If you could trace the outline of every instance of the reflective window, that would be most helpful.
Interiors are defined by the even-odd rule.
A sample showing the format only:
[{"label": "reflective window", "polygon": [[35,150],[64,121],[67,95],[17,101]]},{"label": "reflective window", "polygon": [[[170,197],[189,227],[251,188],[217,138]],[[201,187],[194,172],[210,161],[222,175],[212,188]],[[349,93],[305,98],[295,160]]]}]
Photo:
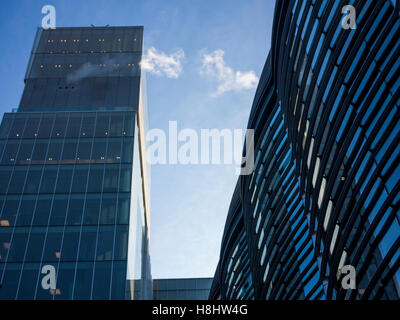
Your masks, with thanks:
[{"label": "reflective window", "polygon": [[47,114],[49,115],[44,114],[40,123],[38,138],[49,138],[52,131],[54,120],[54,114]]},{"label": "reflective window", "polygon": [[24,193],[37,193],[39,187],[42,174],[42,167],[40,166],[30,166],[29,169],[26,182],[25,187]]},{"label": "reflective window", "polygon": [[25,285],[20,286],[20,288],[18,292],[18,297],[16,297],[20,300],[30,300],[34,299],[36,288],[39,272],[40,274],[39,264],[25,263],[23,267],[20,283]]},{"label": "reflective window", "polygon": [[54,294],[54,299],[59,300],[70,300],[72,297],[72,292],[74,283],[75,267],[75,263],[67,262],[69,263],[65,262],[60,264],[58,269],[57,280],[57,288]]},{"label": "reflective window", "polygon": [[73,178],[72,191],[74,193],[83,193],[87,190],[86,189],[88,174],[89,170],[87,166],[83,166],[81,167],[75,167]]},{"label": "reflective window", "polygon": [[54,124],[54,125],[51,136],[55,138],[63,138],[65,137],[66,129],[68,121],[68,115],[66,114],[57,114],[56,117]]},{"label": "reflective window", "polygon": [[31,229],[31,231],[25,259],[25,261],[32,262],[39,262],[41,261],[42,253],[45,241],[46,235],[46,231],[47,231],[45,227],[36,227]]},{"label": "reflective window", "polygon": [[79,241],[80,233],[80,227],[68,227],[65,229],[63,243],[61,254],[61,261],[75,261],[77,257]]},{"label": "reflective window", "polygon": [[46,141],[37,141],[35,144],[32,156],[32,160],[31,163],[34,164],[44,164],[46,157],[48,146],[48,142]]},{"label": "reflective window", "polygon": [[72,195],[69,201],[69,204],[67,218],[67,225],[80,225],[82,220],[83,210],[84,201],[84,197],[80,195]]},{"label": "reflective window", "polygon": [[98,247],[97,245],[96,259],[99,260],[111,260],[113,255],[113,251],[114,231],[114,226],[100,226],[99,230]]},{"label": "reflective window", "polygon": [[27,245],[28,237],[29,233],[27,232],[28,230],[24,228],[17,228],[14,232],[11,242],[11,244],[7,262],[22,262],[24,257],[25,251]]},{"label": "reflective window", "polygon": [[0,185],[0,194],[4,194],[7,191],[10,178],[12,173],[10,169],[7,167],[0,167],[0,181],[2,181],[2,183]]},{"label": "reflective window", "polygon": [[1,164],[6,164],[11,165],[15,163],[16,158],[19,146],[19,142],[9,140],[6,145],[4,149]]},{"label": "reflective window", "polygon": [[44,170],[40,189],[40,193],[45,194],[53,193],[54,189],[56,185],[56,181],[58,168],[54,166],[46,166]]},{"label": "reflective window", "polygon": [[8,138],[8,135],[13,123],[14,119],[13,115],[9,114],[5,114],[1,123],[0,128],[0,139],[4,139]]},{"label": "reflective window", "polygon": [[91,297],[92,282],[93,274],[94,262],[81,262],[77,264],[75,284],[74,299],[79,300],[89,300]]},{"label": "reflective window", "polygon": [[50,261],[48,262],[54,261],[54,262],[59,260],[61,256],[61,245],[63,234],[63,227],[53,227],[48,229],[47,236],[44,249],[44,258],[43,256],[44,261]]},{"label": "reflective window", "polygon": [[71,166],[64,166],[59,169],[56,187],[55,193],[69,193],[70,191],[72,179],[73,171],[73,167]]},{"label": "reflective window", "polygon": [[52,198],[51,196],[42,196],[37,202],[33,223],[35,225],[39,225],[44,226],[48,224],[48,222],[50,214]]},{"label": "reflective window", "polygon": [[68,124],[67,133],[67,137],[79,137],[80,135],[81,126],[82,118],[82,114],[80,113],[74,114],[76,113],[71,113],[70,118]]},{"label": "reflective window", "polygon": [[95,193],[101,192],[102,190],[103,176],[104,167],[102,166],[92,166],[90,170],[89,177],[88,188],[88,192]]},{"label": "reflective window", "polygon": [[15,167],[12,175],[10,184],[8,189],[8,193],[10,194],[21,193],[23,189],[28,168],[26,167]]},{"label": "reflective window", "polygon": [[16,217],[17,217],[19,202],[19,196],[17,197],[13,197],[9,196],[5,201],[2,212],[1,219],[1,225],[4,226],[11,226],[15,224]]},{"label": "reflective window", "polygon": [[35,208],[36,201],[35,197],[31,196],[27,196],[29,197],[23,197],[21,201],[19,209],[17,222],[17,226],[27,226],[31,225],[34,212]]}]

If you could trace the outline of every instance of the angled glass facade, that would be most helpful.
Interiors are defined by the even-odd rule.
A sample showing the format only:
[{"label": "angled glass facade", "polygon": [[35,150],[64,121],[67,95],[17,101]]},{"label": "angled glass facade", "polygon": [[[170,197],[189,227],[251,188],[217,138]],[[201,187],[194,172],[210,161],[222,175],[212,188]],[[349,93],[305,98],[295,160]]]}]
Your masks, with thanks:
[{"label": "angled glass facade", "polygon": [[[243,231],[239,231],[227,225],[229,236],[224,236],[220,260],[210,298],[230,299],[229,290],[237,289],[237,283],[228,283],[224,272],[235,273],[224,267],[234,254],[224,255],[227,239],[245,231],[250,258],[239,263],[250,265],[255,299],[283,300],[300,299],[400,299],[400,261],[400,147],[400,17],[394,1],[338,1],[293,0],[277,2],[276,7],[271,50],[263,71],[253,104],[248,127],[255,130],[255,169],[252,175],[240,177],[234,197],[240,198],[243,215]],[[343,275],[339,273],[345,265],[354,266],[356,273],[356,289],[346,291],[342,286]],[[353,4],[357,15],[357,29],[344,29],[342,7]]]},{"label": "angled glass facade", "polygon": [[254,290],[252,284],[252,276],[249,261],[250,263],[246,231],[244,229],[244,219],[242,205],[240,197],[240,184],[238,183],[235,189],[234,195],[230,205],[222,242],[220,262],[211,287],[210,294],[212,299],[221,299],[220,292],[224,292],[223,298],[235,300],[242,299],[252,300],[254,296]]},{"label": "angled glass facade", "polygon": [[[143,28],[139,27],[108,28],[59,28],[55,30],[38,30],[25,81],[26,85],[18,111],[4,114],[0,129],[0,299],[132,299],[151,298],[151,283],[148,244],[149,213],[147,180],[148,172],[144,162],[144,152],[139,143],[145,129],[146,105],[141,98],[143,87],[138,62],[141,57]],[[49,267],[55,270],[56,286],[50,289],[43,284]],[[141,288],[133,288],[135,281],[141,282]]]}]

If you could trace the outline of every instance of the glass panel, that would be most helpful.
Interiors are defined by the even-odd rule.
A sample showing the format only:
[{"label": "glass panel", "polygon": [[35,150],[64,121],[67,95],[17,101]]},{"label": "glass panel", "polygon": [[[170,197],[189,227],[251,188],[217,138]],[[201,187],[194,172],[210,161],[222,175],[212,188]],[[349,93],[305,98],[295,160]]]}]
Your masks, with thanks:
[{"label": "glass panel", "polygon": [[35,208],[35,204],[36,202],[34,197],[28,196],[30,197],[23,197],[20,205],[18,218],[17,223],[18,226],[30,226],[32,222],[33,215]]},{"label": "glass panel", "polygon": [[127,166],[121,168],[120,179],[120,192],[130,192],[131,188],[131,183],[132,171],[131,167]]},{"label": "glass panel", "polygon": [[118,224],[128,224],[129,220],[130,200],[130,196],[128,195],[121,194],[119,195],[118,206]]},{"label": "glass panel", "polygon": [[70,200],[69,203],[67,222],[68,225],[77,225],[81,224],[83,211],[84,200],[83,196],[73,195]]},{"label": "glass panel", "polygon": [[98,223],[99,214],[100,206],[100,195],[88,195],[88,197],[85,204],[85,212],[83,222],[83,224],[88,225],[93,225]]},{"label": "glass panel", "polygon": [[91,295],[92,282],[93,274],[94,262],[81,262],[77,264],[76,278],[75,282],[74,299],[79,300],[89,300]]},{"label": "glass panel", "polygon": [[56,187],[56,193],[69,193],[70,191],[71,184],[72,180],[73,168],[72,166],[61,166],[58,175]]},{"label": "glass panel", "polygon": [[50,221],[50,225],[63,225],[65,224],[67,208],[68,206],[68,196],[66,195],[64,196],[58,196],[54,199]]},{"label": "glass panel", "polygon": [[32,159],[31,163],[34,164],[44,164],[44,160],[46,159],[46,155],[48,146],[48,142],[46,141],[37,141],[34,147],[33,153],[32,155]]},{"label": "glass panel", "polygon": [[0,139],[5,139],[7,138],[12,125],[13,119],[14,119],[13,115],[9,114],[4,114],[3,120],[2,120],[0,128]]},{"label": "glass panel", "polygon": [[113,266],[112,283],[111,295],[111,299],[116,300],[121,300],[125,299],[125,289],[127,280],[126,279],[126,269],[127,265],[125,261],[123,262],[114,262]]},{"label": "glass panel", "polygon": [[10,165],[15,163],[15,161],[17,154],[19,146],[19,142],[15,141],[8,141],[3,153],[2,162],[0,163]]},{"label": "glass panel", "polygon": [[52,130],[54,119],[54,114],[47,114],[45,115],[44,115],[41,121],[39,129],[38,138],[49,138]]},{"label": "glass panel", "polygon": [[81,132],[81,136],[84,137],[93,137],[95,122],[95,114],[93,113],[88,113],[90,114],[85,114],[83,117]]},{"label": "glass panel", "polygon": [[115,195],[104,195],[102,201],[102,206],[101,213],[100,224],[113,224],[115,223],[116,209],[116,205],[117,199]]},{"label": "glass panel", "polygon": [[67,300],[72,299],[72,293],[74,281],[75,269],[75,263],[61,263],[59,269],[58,268],[57,281],[57,287],[54,298],[57,300]]},{"label": "glass panel", "polygon": [[127,138],[128,139],[124,139],[123,141],[122,162],[125,163],[132,163],[133,151],[133,139]]},{"label": "glass panel", "polygon": [[[3,262],[5,262],[10,246],[11,237],[12,235],[13,229],[8,227],[1,227],[0,230],[0,263]],[[0,269],[0,272],[2,272],[2,269]]]},{"label": "glass panel", "polygon": [[4,194],[7,190],[9,182],[12,172],[12,168],[8,167],[0,167],[0,182],[1,180],[0,187],[0,193]]},{"label": "glass panel", "polygon": [[68,115],[66,114],[57,114],[54,124],[54,127],[52,133],[52,137],[57,138],[64,138],[65,136],[68,119]]},{"label": "glass panel", "polygon": [[25,187],[24,193],[37,193],[40,183],[40,181],[42,173],[42,166],[30,166]]},{"label": "glass panel", "polygon": [[121,145],[122,139],[110,139],[108,143],[107,157],[106,158],[107,163],[119,163],[121,159]]},{"label": "glass panel", "polygon": [[62,158],[62,164],[73,164],[75,163],[77,148],[77,142],[75,141],[65,142]]},{"label": "glass panel", "polygon": [[96,257],[97,260],[111,260],[112,258],[113,245],[114,237],[114,226],[101,226],[99,230],[99,236]]},{"label": "glass panel", "polygon": [[21,143],[17,158],[16,163],[20,165],[29,165],[31,161],[33,147],[34,143],[33,141],[28,141],[30,142],[23,142]]},{"label": "glass panel", "polygon": [[107,165],[106,167],[104,181],[104,185],[103,192],[118,192],[118,182],[119,172],[119,168],[120,167],[116,166]]},{"label": "glass panel", "polygon": [[91,141],[83,141],[81,140],[78,147],[77,158],[77,163],[84,164],[88,164],[90,163],[91,145],[92,144]]},{"label": "glass panel", "polygon": [[35,295],[36,288],[39,272],[40,274],[40,264],[35,264],[27,263],[25,264],[24,264],[20,283],[20,287],[18,293],[18,300],[33,300]]},{"label": "glass panel", "polygon": [[97,231],[97,227],[93,226],[87,227],[89,226],[86,226],[82,228],[82,233],[80,242],[79,255],[79,261],[83,261],[94,260],[95,256],[96,245]]},{"label": "glass panel", "polygon": [[128,226],[117,226],[116,241],[114,255],[114,259],[117,260],[125,260],[127,259],[128,245]]},{"label": "glass panel", "polygon": [[52,166],[47,166],[44,171],[41,185],[40,189],[40,193],[53,193],[56,183],[57,173],[57,169],[59,168]]},{"label": "glass panel", "polygon": [[2,287],[0,291],[0,299],[5,299],[3,300],[9,299],[15,297],[17,292],[19,279],[21,271],[21,265],[19,264],[9,263],[6,267],[5,273],[3,277],[4,281],[2,284]]},{"label": "glass panel", "polygon": [[96,128],[95,133],[96,137],[104,137],[108,135],[109,131],[109,115],[108,113],[104,114],[99,112],[96,123]]},{"label": "glass panel", "polygon": [[104,163],[105,162],[106,152],[106,140],[104,139],[96,139],[93,146],[92,157],[92,162],[100,163]]},{"label": "glass panel", "polygon": [[109,299],[110,294],[111,270],[112,270],[111,266],[111,262],[96,262],[95,267],[94,281],[93,288],[93,293],[92,298],[95,299],[104,300]]},{"label": "glass panel", "polygon": [[134,118],[134,114],[132,113],[125,113],[124,128],[124,132],[126,136],[133,136],[134,126],[135,122]]},{"label": "glass panel", "polygon": [[46,164],[57,164],[60,159],[63,146],[63,141],[61,140],[56,139],[51,141],[48,152]]},{"label": "glass panel", "polygon": [[111,117],[110,130],[110,136],[122,136],[123,132],[123,114],[119,113],[112,113]]},{"label": "glass panel", "polygon": [[1,159],[6,143],[6,141],[1,141],[0,139],[0,157]]},{"label": "glass panel", "polygon": [[36,225],[47,225],[50,213],[52,198],[51,196],[45,196],[38,200],[36,207],[34,219],[33,224]]},{"label": "glass panel", "polygon": [[61,244],[63,233],[63,227],[51,227],[48,231],[45,248],[44,255],[44,261],[58,261],[61,255]]},{"label": "glass panel", "polygon": [[73,193],[84,193],[86,190],[87,180],[89,168],[85,166],[82,167],[76,167],[74,171],[72,190]]},{"label": "glass panel", "polygon": [[25,260],[25,261],[30,262],[40,262],[41,260],[44,243],[46,235],[46,228],[32,228],[29,241],[28,243],[27,254]]},{"label": "glass panel", "polygon": [[1,226],[10,226],[14,225],[18,210],[19,201],[19,197],[8,197],[4,205],[1,217]]},{"label": "glass panel", "polygon": [[90,170],[88,192],[92,192],[97,193],[102,191],[103,173],[103,166],[92,166]]},{"label": "glass panel", "polygon": [[68,125],[67,134],[66,136],[71,138],[72,137],[79,137],[80,135],[82,113],[78,113],[76,114],[71,114]]},{"label": "glass panel", "polygon": [[9,138],[11,139],[11,138],[15,139],[16,138],[21,138],[22,135],[25,127],[26,117],[16,116],[16,117],[13,123],[11,130],[9,134]]},{"label": "glass panel", "polygon": [[14,170],[9,187],[8,192],[9,194],[18,193],[22,193],[23,188],[28,167],[15,167]]},{"label": "glass panel", "polygon": [[80,232],[80,227],[67,227],[64,234],[63,245],[61,253],[61,261],[75,261],[77,257],[78,248]]},{"label": "glass panel", "polygon": [[29,229],[25,228],[16,228],[13,237],[11,241],[10,251],[8,257],[8,262],[22,262],[25,254],[25,249],[26,249],[29,231]]}]

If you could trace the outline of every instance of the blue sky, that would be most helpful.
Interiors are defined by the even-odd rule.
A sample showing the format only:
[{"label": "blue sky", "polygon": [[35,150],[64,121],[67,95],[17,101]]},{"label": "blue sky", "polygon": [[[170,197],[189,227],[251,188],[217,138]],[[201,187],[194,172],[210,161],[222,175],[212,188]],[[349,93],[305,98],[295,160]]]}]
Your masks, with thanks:
[{"label": "blue sky", "polygon": [[[150,128],[159,128],[167,131],[169,121],[177,121],[179,129],[224,128],[245,129],[255,90],[256,80],[260,75],[269,50],[275,0],[202,0],[136,0],[132,1],[80,0],[57,1],[21,0],[3,2],[0,14],[1,41],[0,62],[1,114],[18,106],[23,89],[23,80],[36,29],[42,21],[41,7],[48,4],[55,6],[57,14],[57,26],[105,26],[144,25],[145,51],[149,56],[153,54],[147,78]],[[151,242],[152,273],[154,278],[187,277],[212,277],[218,260],[221,238],[229,204],[237,178],[233,166],[215,165],[157,165],[152,167]]]}]

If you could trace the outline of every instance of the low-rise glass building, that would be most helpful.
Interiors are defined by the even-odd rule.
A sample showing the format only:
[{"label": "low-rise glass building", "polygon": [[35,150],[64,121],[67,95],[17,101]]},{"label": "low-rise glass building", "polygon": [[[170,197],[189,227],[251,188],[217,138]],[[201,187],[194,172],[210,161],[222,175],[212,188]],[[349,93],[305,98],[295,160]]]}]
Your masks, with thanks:
[{"label": "low-rise glass building", "polygon": [[[4,114],[0,129],[0,299],[124,299],[151,298],[151,284],[149,250],[149,169],[146,165],[144,136],[147,128],[147,112],[145,82],[139,65],[143,43],[143,27],[90,27],[86,28],[58,28],[54,30],[38,30],[25,77],[25,87],[18,111]],[[140,283],[142,288],[134,288],[134,283]],[[49,281],[55,275],[55,284]]]},{"label": "low-rise glass building", "polygon": [[211,278],[178,278],[174,279],[153,279],[153,296],[154,300],[207,300],[209,296],[211,286],[213,279]]}]

